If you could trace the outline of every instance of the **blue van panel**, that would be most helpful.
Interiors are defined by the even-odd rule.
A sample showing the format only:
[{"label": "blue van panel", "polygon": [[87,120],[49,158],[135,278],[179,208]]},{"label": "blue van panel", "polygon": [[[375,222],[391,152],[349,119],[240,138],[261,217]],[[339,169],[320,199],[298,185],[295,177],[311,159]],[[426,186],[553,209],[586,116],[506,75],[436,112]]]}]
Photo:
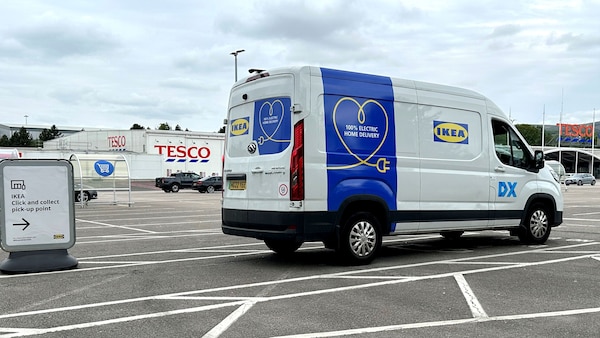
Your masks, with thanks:
[{"label": "blue van panel", "polygon": [[288,97],[279,97],[255,101],[254,112],[253,141],[254,139],[258,146],[259,155],[274,154],[279,153],[286,149],[290,144],[291,140],[291,99]]},{"label": "blue van panel", "polygon": [[[396,210],[396,192],[397,182],[394,119],[394,94],[391,79],[386,77],[333,70],[321,68],[324,91],[324,103],[327,161],[328,201],[328,211],[337,211],[343,201],[352,195],[368,193],[377,196],[386,201],[389,210]],[[347,188],[350,186],[355,186],[357,182],[361,182],[359,191]],[[368,184],[370,179],[382,184]]]}]

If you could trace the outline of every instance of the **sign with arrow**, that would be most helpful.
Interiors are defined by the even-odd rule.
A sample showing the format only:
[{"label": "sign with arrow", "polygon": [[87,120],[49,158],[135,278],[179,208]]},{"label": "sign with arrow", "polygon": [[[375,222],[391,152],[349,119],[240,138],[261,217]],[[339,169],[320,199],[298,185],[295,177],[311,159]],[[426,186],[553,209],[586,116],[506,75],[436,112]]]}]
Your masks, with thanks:
[{"label": "sign with arrow", "polygon": [[24,223],[13,223],[13,226],[23,226],[25,227],[21,230],[25,231],[30,224],[28,221],[23,218],[22,219]]},{"label": "sign with arrow", "polygon": [[0,205],[3,222],[0,226],[1,247],[6,251],[27,251],[40,250],[67,249],[73,246],[75,242],[75,222],[73,206],[73,171],[71,163],[65,160],[43,160],[9,159],[0,162],[0,178],[1,182]]}]

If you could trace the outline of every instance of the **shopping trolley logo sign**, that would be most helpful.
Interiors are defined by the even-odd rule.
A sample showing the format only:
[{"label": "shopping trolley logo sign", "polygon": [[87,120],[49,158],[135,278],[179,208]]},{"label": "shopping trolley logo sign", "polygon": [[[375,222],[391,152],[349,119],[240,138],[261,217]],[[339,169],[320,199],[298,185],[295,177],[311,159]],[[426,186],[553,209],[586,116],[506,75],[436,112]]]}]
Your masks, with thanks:
[{"label": "shopping trolley logo sign", "polygon": [[112,175],[115,169],[113,164],[105,160],[99,160],[95,162],[94,167],[95,170],[98,175],[105,177]]}]

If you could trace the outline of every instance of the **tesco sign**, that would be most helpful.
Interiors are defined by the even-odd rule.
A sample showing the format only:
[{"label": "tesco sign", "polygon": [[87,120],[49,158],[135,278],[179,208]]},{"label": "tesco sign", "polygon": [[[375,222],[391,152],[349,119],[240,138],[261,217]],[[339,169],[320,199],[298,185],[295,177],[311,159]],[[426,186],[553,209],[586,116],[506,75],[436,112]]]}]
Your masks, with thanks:
[{"label": "tesco sign", "polygon": [[564,124],[558,123],[557,125],[560,129],[560,133],[564,136],[573,137],[584,137],[588,138],[593,137],[593,125]]},{"label": "tesco sign", "polygon": [[126,137],[122,135],[119,135],[115,136],[108,136],[107,138],[108,142],[108,146],[111,148],[122,148],[126,147]]},{"label": "tesco sign", "polygon": [[208,147],[202,147],[192,146],[190,147],[182,145],[177,146],[171,145],[154,145],[155,148],[158,149],[158,154],[168,156],[167,162],[184,162],[188,159],[190,159],[190,162],[208,162],[211,152]]}]

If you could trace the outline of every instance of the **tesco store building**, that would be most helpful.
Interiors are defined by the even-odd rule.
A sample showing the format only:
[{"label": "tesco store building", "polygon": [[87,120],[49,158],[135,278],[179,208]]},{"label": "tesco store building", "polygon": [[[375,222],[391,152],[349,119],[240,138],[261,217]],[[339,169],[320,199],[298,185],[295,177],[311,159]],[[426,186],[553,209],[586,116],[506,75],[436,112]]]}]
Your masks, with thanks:
[{"label": "tesco store building", "polygon": [[130,178],[135,179],[153,179],[157,177],[170,175],[171,173],[192,171],[204,176],[221,175],[225,134],[219,133],[180,131],[148,130],[140,129],[138,130],[107,130],[83,131],[67,136],[44,142],[43,148],[33,149],[21,148],[22,158],[60,158],[69,159],[72,154],[97,154],[100,160],[103,154],[118,152],[127,160],[130,170]]}]

